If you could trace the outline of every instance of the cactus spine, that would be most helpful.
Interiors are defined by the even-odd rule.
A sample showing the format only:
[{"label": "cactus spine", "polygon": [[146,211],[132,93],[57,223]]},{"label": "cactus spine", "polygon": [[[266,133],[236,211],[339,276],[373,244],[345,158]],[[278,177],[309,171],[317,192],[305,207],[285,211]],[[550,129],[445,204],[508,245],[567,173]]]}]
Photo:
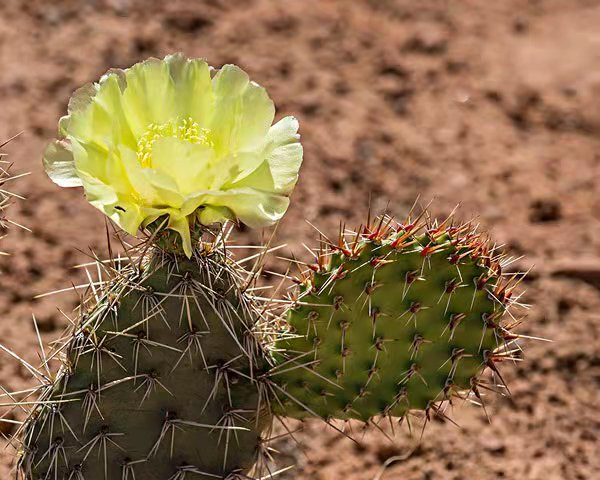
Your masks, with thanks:
[{"label": "cactus spine", "polygon": [[11,225],[23,228],[23,226],[18,224],[11,220],[6,215],[6,210],[12,202],[13,198],[23,198],[11,191],[6,189],[6,184],[19,178],[28,175],[28,173],[23,173],[15,175],[11,173],[12,164],[3,158],[8,155],[1,150],[19,135],[15,135],[7,140],[0,143],[0,238],[4,238]]}]

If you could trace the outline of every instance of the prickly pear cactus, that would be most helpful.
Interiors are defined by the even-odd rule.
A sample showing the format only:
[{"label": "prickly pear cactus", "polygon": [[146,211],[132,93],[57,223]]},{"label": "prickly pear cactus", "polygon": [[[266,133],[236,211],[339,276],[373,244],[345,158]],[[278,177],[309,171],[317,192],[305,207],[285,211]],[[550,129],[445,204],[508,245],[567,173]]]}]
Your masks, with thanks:
[{"label": "prickly pear cactus", "polygon": [[317,417],[324,419],[358,419],[366,422],[375,417],[406,417],[411,411],[440,412],[440,405],[456,396],[464,398],[470,393],[481,400],[480,390],[487,387],[481,372],[487,367],[493,370],[499,383],[503,383],[495,364],[512,356],[510,344],[515,337],[508,332],[511,326],[503,317],[511,303],[512,285],[502,279],[502,257],[495,254],[487,241],[469,225],[454,226],[445,221],[442,225],[414,222],[399,224],[383,217],[359,233],[341,237],[337,244],[327,241],[318,256],[318,263],[300,281],[300,296],[287,315],[288,328],[276,345],[276,365],[270,374],[279,387],[279,402],[272,402],[279,414],[296,418]]},{"label": "prickly pear cactus", "polygon": [[[444,415],[441,408],[457,396],[482,402],[480,389],[507,390],[495,364],[515,357],[513,322],[505,320],[515,282],[503,280],[503,259],[472,226],[430,223],[427,214],[401,225],[385,217],[350,236],[342,235],[336,244],[325,240],[315,267],[300,280],[300,292],[284,318],[279,317],[273,301],[252,294],[261,266],[246,273],[230,255],[222,222],[232,220],[256,228],[272,225],[285,214],[303,157],[296,118],[286,117],[273,124],[275,109],[265,90],[232,64],[213,70],[205,61],[176,54],[160,59],[149,59],[124,70],[113,70],[75,93],[59,126],[59,136],[44,152],[44,166],[51,179],[62,187],[83,187],[88,200],[131,236],[145,230],[149,238],[126,260],[110,259],[95,266],[109,278],[92,283],[67,332],[37,368],[2,346],[41,383],[36,389],[2,394],[10,400],[4,404],[30,413],[13,439],[19,447],[18,480],[114,480],[259,479],[273,474],[268,444],[273,416],[370,421],[377,417],[404,418],[416,410]],[[492,383],[487,383],[481,372],[492,369]],[[58,373],[48,366],[59,359]]]},{"label": "prickly pear cactus", "polygon": [[94,288],[91,304],[84,306],[69,335],[58,350],[58,355],[64,355],[63,365],[57,377],[41,388],[41,397],[26,425],[19,469],[26,480],[64,479],[81,480],[151,479],[228,478],[252,470],[261,448],[261,435],[270,422],[270,414],[260,407],[255,374],[261,366],[261,348],[252,332],[258,317],[257,308],[241,288],[241,273],[216,244],[207,244],[190,259],[155,249],[125,268],[111,267],[113,278],[101,288]]}]

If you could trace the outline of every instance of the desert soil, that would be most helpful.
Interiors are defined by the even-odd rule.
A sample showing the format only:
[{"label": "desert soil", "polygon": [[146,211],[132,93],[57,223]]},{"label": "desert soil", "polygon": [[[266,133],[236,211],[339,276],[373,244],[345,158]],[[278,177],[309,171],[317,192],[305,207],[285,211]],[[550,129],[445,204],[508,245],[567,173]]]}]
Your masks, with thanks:
[{"label": "desert soil", "polygon": [[[278,106],[278,116],[294,113],[300,120],[306,159],[290,211],[279,227],[277,241],[288,245],[285,253],[307,258],[301,243],[314,244],[316,233],[305,220],[334,235],[342,218],[349,226],[364,221],[370,197],[374,211],[385,209],[401,218],[417,198],[442,217],[460,203],[459,218],[476,220],[518,260],[512,268],[532,271],[523,284],[523,301],[532,305],[521,333],[554,339],[553,343],[525,342],[526,361],[502,369],[513,394],[511,399],[493,396],[486,399],[491,425],[481,408],[456,405],[452,417],[461,427],[438,419],[430,423],[423,436],[398,433],[393,443],[373,430],[351,442],[317,423],[308,423],[296,440],[279,441],[281,467],[295,461],[299,468],[281,478],[332,480],[374,480],[387,458],[414,450],[404,461],[392,464],[380,478],[404,480],[444,479],[579,480],[600,478],[600,209],[600,2],[592,0],[414,1],[250,0],[246,1],[4,0],[0,5],[0,140],[21,131],[25,132],[6,149],[17,170],[33,172],[13,187],[28,198],[12,208],[13,219],[32,229],[31,233],[13,228],[1,247],[12,255],[1,260],[0,293],[0,341],[35,363],[37,342],[30,315],[37,316],[45,343],[57,338],[67,321],[58,308],[68,313],[78,300],[73,293],[35,299],[36,295],[83,282],[84,273],[71,267],[87,261],[90,249],[106,256],[105,220],[83,199],[81,191],[57,188],[43,174],[40,157],[74,88],[98,78],[108,67],[126,67],[139,60],[176,51],[207,58],[211,64],[237,63],[268,89]],[[15,390],[34,384],[26,370],[4,356],[0,361],[0,385]],[[12,451],[0,448],[0,478],[11,479]],[[239,242],[258,242],[259,233],[237,232]]]}]

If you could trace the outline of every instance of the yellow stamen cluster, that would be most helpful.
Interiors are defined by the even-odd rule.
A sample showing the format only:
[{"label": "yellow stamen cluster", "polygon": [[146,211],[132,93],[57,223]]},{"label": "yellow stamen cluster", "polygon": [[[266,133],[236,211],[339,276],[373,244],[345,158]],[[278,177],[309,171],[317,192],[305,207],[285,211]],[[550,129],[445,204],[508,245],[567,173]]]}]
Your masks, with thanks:
[{"label": "yellow stamen cluster", "polygon": [[150,124],[142,136],[138,139],[137,146],[137,156],[138,160],[143,167],[148,168],[152,167],[152,151],[154,142],[160,138],[169,137],[185,141],[194,144],[200,144],[212,147],[212,142],[209,137],[210,129],[202,128],[191,117],[183,120],[171,120],[163,124]]}]

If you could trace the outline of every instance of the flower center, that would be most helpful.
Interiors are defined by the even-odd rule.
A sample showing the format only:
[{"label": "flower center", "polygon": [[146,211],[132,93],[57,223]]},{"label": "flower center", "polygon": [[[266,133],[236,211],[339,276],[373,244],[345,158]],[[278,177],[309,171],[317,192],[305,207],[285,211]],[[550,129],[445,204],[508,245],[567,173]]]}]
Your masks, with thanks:
[{"label": "flower center", "polygon": [[155,141],[161,138],[174,138],[194,144],[199,144],[211,147],[214,145],[209,137],[210,129],[202,128],[191,117],[183,120],[171,120],[162,124],[150,124],[142,136],[138,139],[137,146],[137,159],[143,167],[148,168],[152,166],[152,150]]}]

